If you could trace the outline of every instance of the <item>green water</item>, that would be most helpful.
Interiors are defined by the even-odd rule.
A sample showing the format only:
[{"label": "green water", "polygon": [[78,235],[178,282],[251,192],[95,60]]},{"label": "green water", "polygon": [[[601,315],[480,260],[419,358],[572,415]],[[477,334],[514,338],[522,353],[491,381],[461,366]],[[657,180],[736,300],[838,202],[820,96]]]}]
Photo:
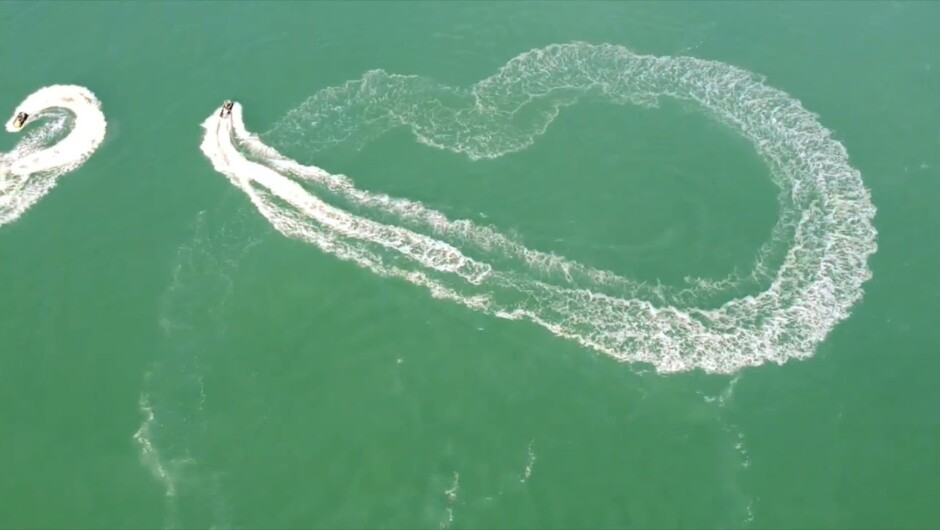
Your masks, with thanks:
[{"label": "green water", "polygon": [[[416,528],[679,528],[936,528],[940,520],[935,501],[940,467],[935,316],[940,308],[938,214],[932,206],[940,187],[940,9],[932,3],[214,3],[29,3],[0,3],[0,109],[10,109],[38,87],[71,82],[94,90],[108,119],[108,137],[95,154],[15,222],[0,228],[0,526],[7,528]],[[756,73],[802,102],[842,142],[872,193],[878,239],[864,298],[807,360],[745,369],[734,375],[658,374],[647,366],[623,364],[526,322],[497,319],[430,296],[425,289],[376,275],[277,232],[200,153],[201,123],[225,97],[241,102],[249,130],[265,132],[312,93],[376,70],[425,76],[449,85],[470,86],[526,50],[574,40],[623,45],[641,53],[715,59]],[[478,162],[418,144],[407,131],[395,131],[359,149],[325,152],[315,164],[353,177],[359,187],[420,201],[453,217],[477,216],[541,249],[645,281],[676,283],[688,275],[718,278],[750,263],[778,219],[775,191],[763,164],[746,142],[701,115],[665,105],[655,110],[590,103],[567,108],[532,147],[510,157]],[[15,145],[14,135],[3,134],[0,151]]]}]

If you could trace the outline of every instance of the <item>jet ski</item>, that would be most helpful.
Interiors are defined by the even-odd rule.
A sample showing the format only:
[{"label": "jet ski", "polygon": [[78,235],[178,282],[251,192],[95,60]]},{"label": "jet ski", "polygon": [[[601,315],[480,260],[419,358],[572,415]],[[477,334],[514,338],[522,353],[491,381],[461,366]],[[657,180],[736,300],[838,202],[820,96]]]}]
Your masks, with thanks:
[{"label": "jet ski", "polygon": [[22,128],[28,118],[28,114],[24,112],[19,112],[16,116],[13,122],[13,126],[16,130]]},{"label": "jet ski", "polygon": [[219,116],[223,118],[229,116],[233,107],[233,102],[227,99],[223,104]]}]

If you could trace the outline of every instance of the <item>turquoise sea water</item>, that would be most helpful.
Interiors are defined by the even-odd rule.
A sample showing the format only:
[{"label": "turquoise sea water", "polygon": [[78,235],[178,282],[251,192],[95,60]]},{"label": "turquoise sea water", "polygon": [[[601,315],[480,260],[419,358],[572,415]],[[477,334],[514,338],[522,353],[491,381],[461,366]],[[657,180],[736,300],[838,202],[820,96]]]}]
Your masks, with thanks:
[{"label": "turquoise sea water", "polygon": [[[39,87],[57,84],[85,85],[99,97],[109,125],[102,147],[18,219],[0,229],[0,527],[265,528],[563,527],[934,528],[940,520],[934,501],[940,469],[936,348],[938,216],[933,204],[940,191],[940,8],[931,3],[170,3],[0,3],[0,109],[10,109]],[[575,41],[623,46],[637,53],[719,61],[754,73],[803,104],[846,150],[876,206],[877,245],[862,298],[807,359],[745,368],[730,374],[659,373],[648,363],[623,363],[527,321],[506,320],[439,298],[403,279],[382,277],[303,240],[287,238],[202,154],[203,123],[226,97],[243,105],[246,128],[293,159],[351,177],[359,189],[411,199],[453,218],[488,224],[534,248],[652,285],[681,286],[687,276],[716,279],[750,268],[781,214],[771,173],[749,142],[705,113],[666,100],[657,108],[586,101],[563,108],[530,146],[490,160],[415,141],[420,132],[401,126],[363,142],[340,141],[345,127],[373,133],[384,109],[406,110],[428,130],[449,125],[430,100],[432,91],[446,109],[464,104],[461,94],[372,84],[364,110],[344,111],[351,97],[337,99],[337,121],[313,120],[325,91],[373,71],[419,76],[424,87],[470,87],[528,51]],[[545,108],[536,103],[510,124],[537,125]],[[16,136],[3,134],[0,152],[14,147]],[[767,288],[766,282],[726,298]]]}]

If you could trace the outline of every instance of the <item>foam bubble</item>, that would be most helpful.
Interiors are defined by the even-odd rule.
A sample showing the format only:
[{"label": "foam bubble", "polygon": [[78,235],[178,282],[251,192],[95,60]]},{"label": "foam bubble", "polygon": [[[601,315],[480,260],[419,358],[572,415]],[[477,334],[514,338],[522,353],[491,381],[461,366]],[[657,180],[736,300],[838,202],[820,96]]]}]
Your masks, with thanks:
[{"label": "foam bubble", "polygon": [[[92,155],[104,139],[107,124],[99,101],[91,91],[84,87],[71,85],[54,85],[42,88],[31,94],[17,107],[6,124],[6,131],[16,132],[13,122],[18,113],[24,112],[29,115],[25,126],[41,118],[49,118],[43,126],[30,132],[9,153],[0,153],[0,225],[14,221],[54,187],[59,176],[78,168]],[[68,123],[72,128],[64,138],[60,138]],[[70,116],[61,111],[69,111]]]},{"label": "foam bubble", "polygon": [[[701,279],[675,289],[649,285],[526,247],[519,242],[467,220],[453,220],[420,204],[358,189],[349,178],[288,159],[245,129],[238,104],[228,121],[214,114],[206,120],[202,149],[215,168],[246,192],[259,211],[283,234],[305,240],[381,275],[398,277],[428,287],[435,297],[450,299],[501,318],[530,320],[555,333],[623,361],[650,363],[661,373],[691,370],[731,373],[744,367],[808,357],[836,324],[847,317],[871,274],[866,261],[875,250],[874,207],[858,171],[850,166],[845,148],[798,101],[749,72],[726,64],[687,57],[641,56],[619,46],[572,43],[531,50],[512,59],[494,75],[466,89],[446,87],[421,78],[370,71],[362,79],[320,91],[278,123],[268,135],[282,143],[318,150],[349,141],[357,146],[395,127],[409,127],[421,143],[464,154],[472,159],[494,158],[530,146],[564,107],[586,97],[600,97],[616,104],[656,105],[663,96],[694,104],[748,138],[770,169],[779,192],[781,217],[770,239],[758,253],[752,273],[712,283]],[[764,279],[763,291],[709,307],[702,300],[712,289],[730,292],[755,279]],[[395,216],[397,224],[382,224],[340,208],[324,207],[327,194],[361,209]],[[317,197],[290,177],[319,189]]]}]

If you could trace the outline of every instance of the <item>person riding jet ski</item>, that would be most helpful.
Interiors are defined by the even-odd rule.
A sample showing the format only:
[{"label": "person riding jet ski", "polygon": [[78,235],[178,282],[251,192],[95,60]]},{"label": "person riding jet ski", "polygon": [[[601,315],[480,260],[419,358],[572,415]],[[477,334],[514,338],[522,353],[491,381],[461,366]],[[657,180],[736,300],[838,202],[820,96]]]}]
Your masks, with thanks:
[{"label": "person riding jet ski", "polygon": [[233,101],[226,100],[223,104],[220,113],[220,117],[225,117],[229,116],[233,107]]},{"label": "person riding jet ski", "polygon": [[28,118],[28,114],[24,112],[19,112],[16,116],[13,122],[14,128],[18,129],[22,128]]}]

